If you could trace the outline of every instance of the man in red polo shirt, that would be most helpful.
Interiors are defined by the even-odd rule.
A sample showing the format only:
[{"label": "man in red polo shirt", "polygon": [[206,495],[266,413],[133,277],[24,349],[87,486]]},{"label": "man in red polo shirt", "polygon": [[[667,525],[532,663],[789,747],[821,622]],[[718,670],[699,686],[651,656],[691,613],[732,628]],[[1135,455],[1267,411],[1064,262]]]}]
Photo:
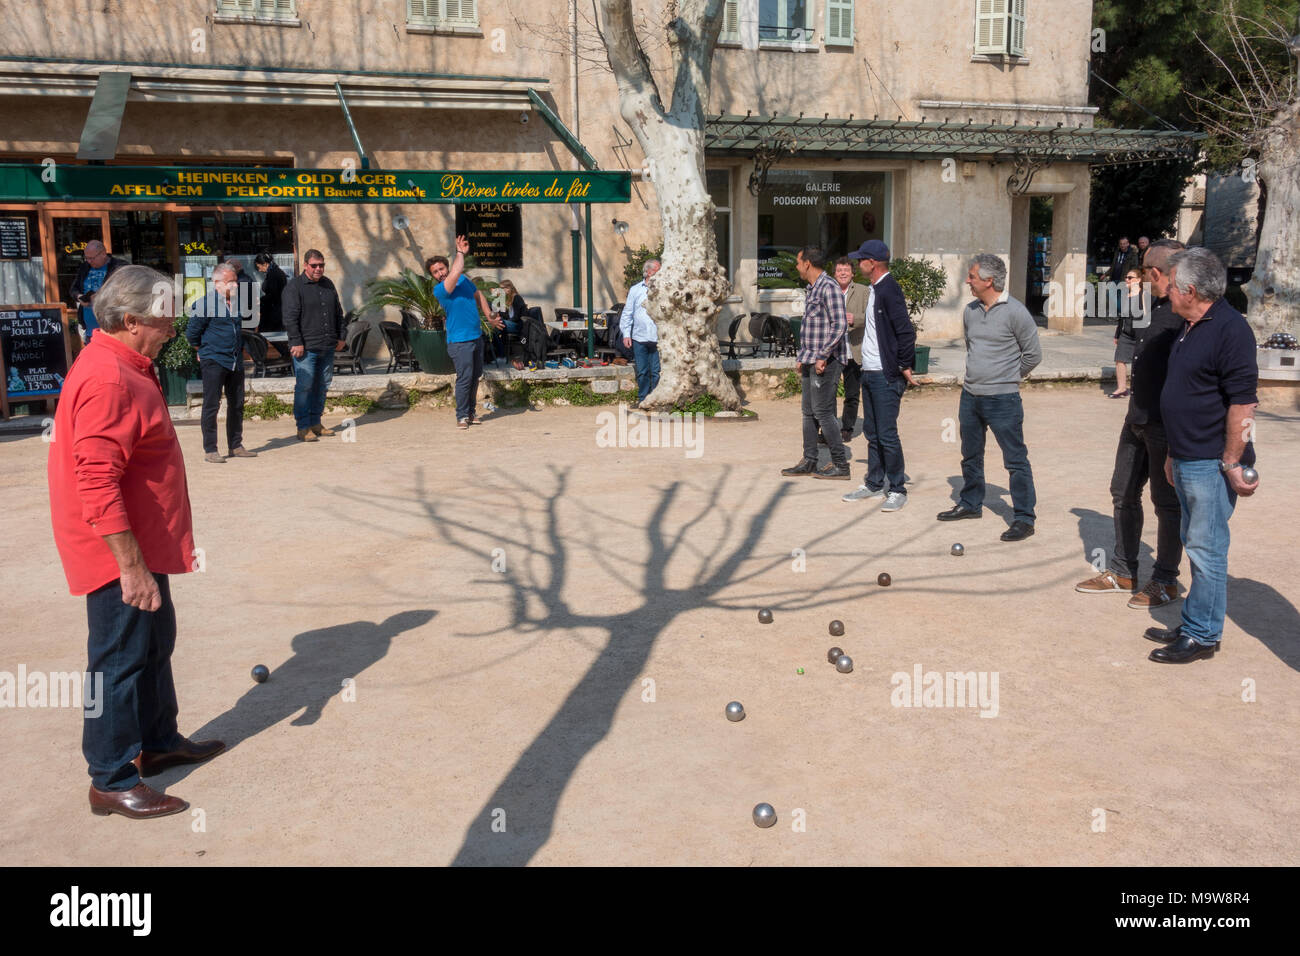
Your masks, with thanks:
[{"label": "man in red polo shirt", "polygon": [[92,782],[89,797],[92,813],[145,818],[182,812],[189,804],[149,788],[139,779],[175,765],[207,760],[225,749],[222,741],[191,742],[177,732],[178,709],[170,662],[177,634],[167,575],[190,571],[195,552],[183,456],[151,361],[174,334],[170,279],[144,266],[123,266],[108,279],[95,297],[100,333],[81,352],[65,380],[56,415],[48,469],[53,532],[72,595],[86,595],[89,630],[88,672],[103,675],[106,702],[99,716],[85,715],[82,744]]}]

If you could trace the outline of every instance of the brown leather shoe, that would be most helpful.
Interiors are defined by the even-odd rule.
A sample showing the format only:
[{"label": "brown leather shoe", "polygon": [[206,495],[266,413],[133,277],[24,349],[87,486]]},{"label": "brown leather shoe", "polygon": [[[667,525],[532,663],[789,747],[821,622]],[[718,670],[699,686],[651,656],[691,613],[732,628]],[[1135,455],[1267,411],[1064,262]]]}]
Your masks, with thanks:
[{"label": "brown leather shoe", "polygon": [[186,801],[154,790],[142,782],[126,791],[100,791],[92,785],[89,791],[90,808],[93,814],[105,816],[115,813],[133,819],[145,819],[183,812],[190,806]]},{"label": "brown leather shoe", "polygon": [[315,442],[319,440],[314,432],[310,429],[299,429],[297,432],[297,436],[299,440],[309,442]]},{"label": "brown leather shoe", "polygon": [[336,433],[331,429],[318,424],[310,427],[311,432],[318,436],[332,436]]},{"label": "brown leather shoe", "polygon": [[152,776],[172,766],[204,762],[223,752],[226,746],[224,742],[216,740],[195,742],[183,738],[181,746],[173,751],[165,752],[142,752],[135,762],[142,776]]},{"label": "brown leather shoe", "polygon": [[253,458],[257,457],[257,453],[248,450],[242,446],[230,450],[228,457],[235,458]]},{"label": "brown leather shoe", "polygon": [[1127,603],[1128,607],[1136,609],[1149,609],[1166,605],[1178,599],[1178,590],[1176,585],[1165,584],[1152,580],[1140,591],[1133,596]]},{"label": "brown leather shoe", "polygon": [[1095,594],[1099,593],[1126,592],[1133,593],[1136,589],[1136,579],[1120,576],[1108,570],[1076,585],[1075,590],[1082,593]]}]

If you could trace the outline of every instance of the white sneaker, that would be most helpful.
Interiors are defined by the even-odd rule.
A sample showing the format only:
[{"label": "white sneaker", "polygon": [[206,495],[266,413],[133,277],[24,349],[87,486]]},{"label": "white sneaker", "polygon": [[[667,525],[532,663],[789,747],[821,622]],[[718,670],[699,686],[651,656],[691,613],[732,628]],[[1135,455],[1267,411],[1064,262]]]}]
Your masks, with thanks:
[{"label": "white sneaker", "polygon": [[883,512],[894,512],[902,509],[906,503],[907,497],[905,493],[895,492],[890,491],[886,496],[886,499],[880,510]]},{"label": "white sneaker", "polygon": [[883,488],[873,491],[863,485],[853,491],[842,496],[842,501],[849,502],[857,501],[877,497],[885,497],[886,494]]}]

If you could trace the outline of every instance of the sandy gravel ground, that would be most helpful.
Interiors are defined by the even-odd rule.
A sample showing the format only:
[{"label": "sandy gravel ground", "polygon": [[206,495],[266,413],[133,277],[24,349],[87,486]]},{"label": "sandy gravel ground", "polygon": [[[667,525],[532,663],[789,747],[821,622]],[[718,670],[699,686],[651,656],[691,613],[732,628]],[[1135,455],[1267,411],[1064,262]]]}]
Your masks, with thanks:
[{"label": "sandy gravel ground", "polygon": [[[1261,492],[1235,513],[1224,653],[1181,668],[1148,663],[1144,627],[1177,622],[1178,605],[1149,613],[1126,609],[1124,597],[1075,594],[1097,550],[1112,547],[1108,484],[1123,408],[1092,385],[1028,391],[1026,435],[1039,493],[1038,535],[1020,544],[997,540],[1011,516],[1005,471],[990,441],[990,498],[983,521],[938,524],[959,472],[955,391],[909,394],[900,422],[912,482],[909,506],[894,515],[838,499],[856,484],[779,477],[799,456],[797,402],[757,404],[758,423],[706,423],[702,449],[598,447],[598,409],[561,408],[500,414],[463,435],[446,410],[364,417],[349,442],[294,443],[287,422],[249,424],[247,442],[259,459],[203,464],[198,427],[180,427],[205,571],[172,579],[181,632],[174,660],[184,734],[224,737],[231,750],[208,765],[170,770],[153,781],[193,803],[192,813],[144,823],[89,814],[78,708],[0,709],[0,774],[20,784],[0,821],[0,864],[142,864],[1294,864],[1299,862],[1300,590],[1294,571],[1300,419],[1260,416]],[[68,596],[49,528],[42,438],[0,438],[0,585],[5,595],[0,671],[68,671],[84,667],[85,601]],[[895,674],[982,673],[984,706],[899,707]],[[839,643],[857,663],[845,676],[824,661],[828,646]],[[778,824],[760,831],[749,818],[760,800],[777,808]],[[261,662],[273,670],[267,684],[253,684],[248,669]],[[723,707],[740,699],[748,718],[729,724]],[[757,624],[758,608],[774,608],[774,625]],[[844,620],[845,637],[828,637],[830,619]]]}]

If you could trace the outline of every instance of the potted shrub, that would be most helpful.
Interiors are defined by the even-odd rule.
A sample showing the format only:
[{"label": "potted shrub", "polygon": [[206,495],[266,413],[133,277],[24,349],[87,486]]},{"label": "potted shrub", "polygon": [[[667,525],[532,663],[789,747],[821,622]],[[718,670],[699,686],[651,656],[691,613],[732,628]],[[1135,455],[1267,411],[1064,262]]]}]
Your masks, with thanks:
[{"label": "potted shrub", "polygon": [[[924,311],[938,303],[946,289],[947,275],[943,269],[922,258],[901,257],[890,261],[890,272],[898,282],[904,295],[911,321],[918,334],[922,328]],[[922,374],[928,373],[929,345],[916,345],[915,373]]]},{"label": "potted shrub", "polygon": [[445,330],[445,314],[434,293],[434,282],[431,277],[405,267],[397,278],[378,278],[368,283],[366,288],[367,298],[362,307],[363,311],[376,311],[382,316],[385,307],[391,307],[412,314],[421,327],[407,330],[417,365],[421,370],[435,374],[453,374],[454,370],[447,349]]},{"label": "potted shrub", "polygon": [[179,315],[174,321],[175,335],[166,345],[156,361],[159,377],[168,405],[187,405],[186,385],[188,381],[199,378],[200,369],[196,351],[184,336],[188,321],[187,315]]}]

